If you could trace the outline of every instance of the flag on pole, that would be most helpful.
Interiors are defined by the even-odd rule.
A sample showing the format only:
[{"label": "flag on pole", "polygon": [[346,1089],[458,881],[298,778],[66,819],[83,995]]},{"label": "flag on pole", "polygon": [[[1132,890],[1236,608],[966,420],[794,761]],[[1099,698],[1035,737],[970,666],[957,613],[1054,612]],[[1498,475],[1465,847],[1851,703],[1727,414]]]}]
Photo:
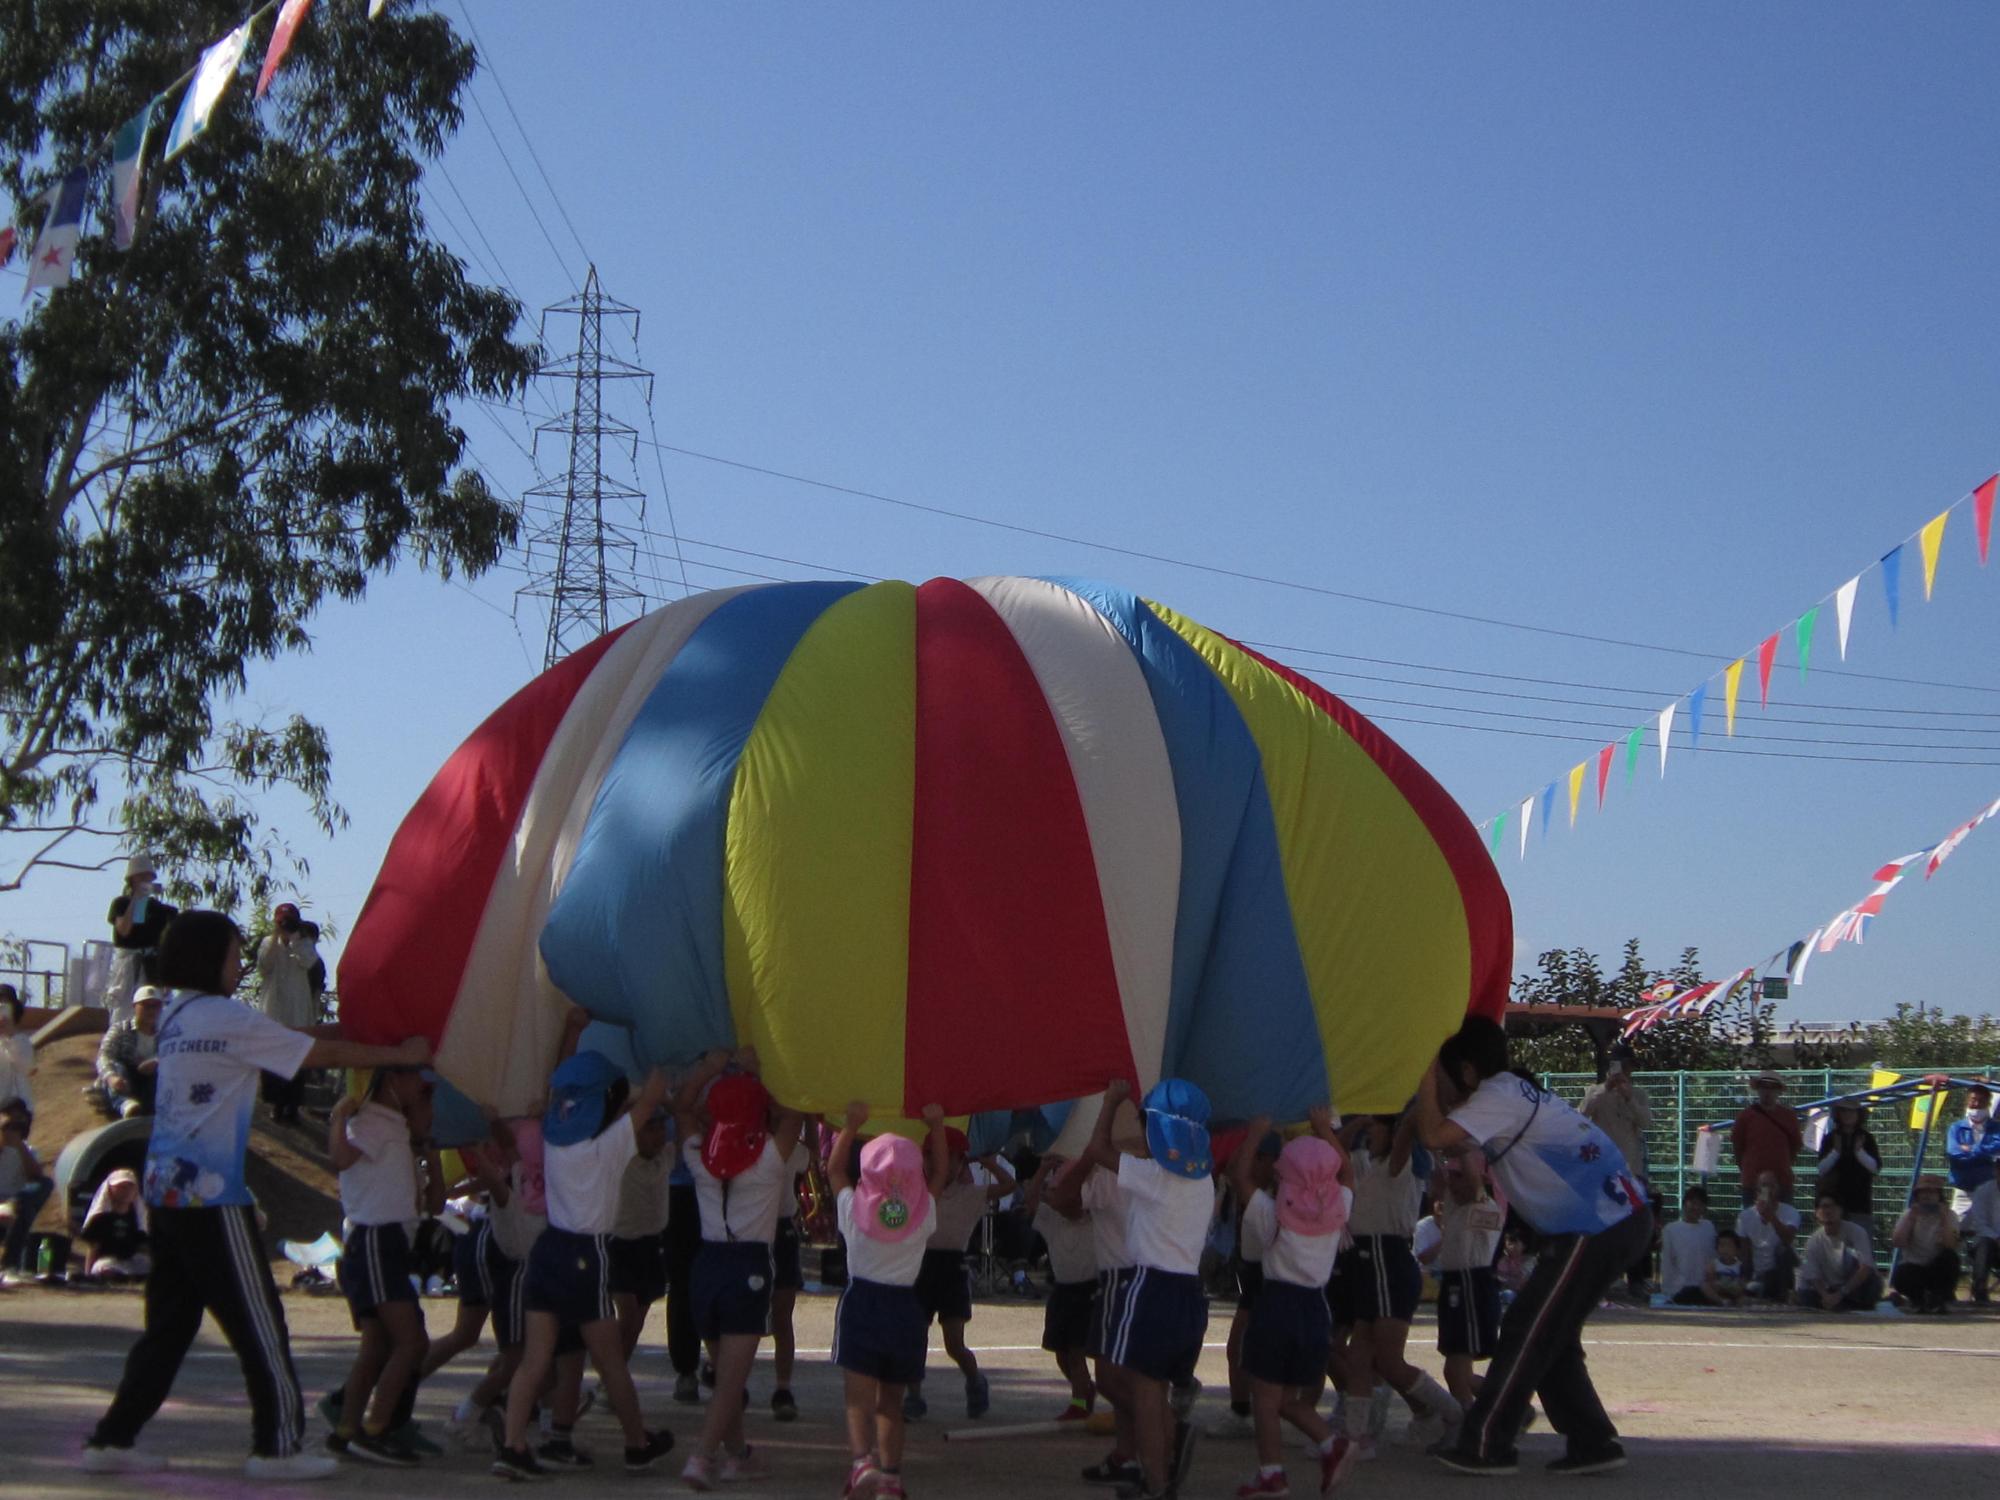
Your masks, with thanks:
[{"label": "flag on pole", "polygon": [[1820,607],[1816,605],[1801,616],[1796,623],[1795,631],[1801,681],[1805,681],[1807,676],[1813,638]]},{"label": "flag on pole", "polygon": [[1931,599],[1936,569],[1943,536],[1950,511],[1940,513],[1923,527],[1919,534],[1921,556],[1924,573],[1924,589],[1926,603]]},{"label": "flag on pole", "polygon": [[246,22],[205,50],[187,87],[167,137],[162,157],[163,163],[172,161],[206,130],[213,112],[232,80],[247,45],[250,23]]},{"label": "flag on pole", "polygon": [[1860,579],[1858,575],[1841,586],[1835,595],[1840,659],[1844,661],[1848,643],[1852,615]]},{"label": "flag on pole", "polygon": [[285,0],[275,23],[254,91],[254,97],[263,98],[276,72],[290,48],[296,32],[311,4],[311,0]]},{"label": "flag on pole", "polygon": [[1660,712],[1658,720],[1659,738],[1660,774],[1663,779],[1667,765],[1671,732],[1678,703],[1670,703]]},{"label": "flag on pole", "polygon": [[1734,722],[1740,688],[1740,682],[1744,667],[1744,660],[1739,658],[1726,669],[1724,677],[1726,717],[1726,735],[1733,738]]},{"label": "flag on pole", "polygon": [[55,288],[66,285],[70,279],[79,238],[88,182],[88,168],[77,167],[41,196],[50,206],[29,253],[29,266],[23,300],[39,287]]},{"label": "flag on pole", "polygon": [[1886,601],[1893,629],[1898,623],[1900,584],[1900,561],[1903,548],[1900,543],[1881,558]]},{"label": "flag on pole", "polygon": [[120,127],[113,144],[112,187],[114,214],[114,244],[118,250],[129,250],[135,239],[143,176],[143,161],[158,100],[148,101],[139,113]]},{"label": "flag on pole", "polygon": [[1569,809],[1569,821],[1572,828],[1575,823],[1579,805],[1580,795],[1587,769],[1587,762],[1579,763],[1570,771],[1568,779]]},{"label": "flag on pole", "polygon": [[1986,564],[1988,557],[1992,518],[1997,489],[2000,489],[2000,474],[1987,479],[1973,490],[1975,528],[1980,561],[1982,566]]}]

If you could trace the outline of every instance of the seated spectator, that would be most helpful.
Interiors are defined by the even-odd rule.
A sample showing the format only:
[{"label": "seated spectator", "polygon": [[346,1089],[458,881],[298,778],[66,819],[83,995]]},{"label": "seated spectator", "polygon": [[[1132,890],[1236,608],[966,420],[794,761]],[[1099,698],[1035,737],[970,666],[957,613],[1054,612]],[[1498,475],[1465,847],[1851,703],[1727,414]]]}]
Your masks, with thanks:
[{"label": "seated spectator", "polygon": [[1680,1218],[1663,1229],[1661,1260],[1661,1293],[1675,1305],[1712,1305],[1721,1299],[1710,1296],[1709,1288],[1714,1279],[1717,1229],[1706,1217],[1707,1195],[1705,1188],[1692,1185],[1683,1195]]},{"label": "seated spectator", "polygon": [[1801,1258],[1796,1299],[1799,1306],[1827,1311],[1870,1310],[1880,1299],[1882,1284],[1874,1263],[1871,1239],[1860,1226],[1845,1221],[1838,1195],[1830,1191],[1820,1194],[1816,1208],[1817,1230],[1808,1240]]},{"label": "seated spectator", "polygon": [[14,985],[0,983],[0,1105],[17,1100],[25,1107],[31,1128],[34,1108],[31,1080],[36,1068],[33,1040],[19,1028],[24,1008]]},{"label": "seated spectator", "polygon": [[0,1250],[0,1271],[10,1280],[30,1280],[33,1274],[26,1257],[34,1222],[53,1191],[53,1184],[33,1150],[26,1144],[27,1110],[16,1101],[0,1107],[0,1214],[7,1222],[4,1250]]},{"label": "seated spectator", "polygon": [[1503,1234],[1501,1252],[1493,1268],[1503,1304],[1511,1302],[1526,1285],[1535,1268],[1537,1257],[1529,1252],[1525,1238],[1519,1233],[1511,1229]]},{"label": "seated spectator", "polygon": [[1957,1215],[1944,1203],[1945,1179],[1933,1173],[1918,1177],[1914,1199],[1895,1225],[1891,1239],[1900,1254],[1892,1279],[1895,1294],[1911,1312],[1944,1315],[1954,1298],[1960,1271],[1958,1251],[1960,1228]]},{"label": "seated spectator", "polygon": [[1802,1219],[1795,1208],[1782,1200],[1778,1175],[1771,1169],[1757,1175],[1752,1202],[1739,1213],[1736,1232],[1750,1250],[1750,1278],[1746,1288],[1749,1295],[1776,1302],[1790,1302],[1798,1256],[1793,1243]]},{"label": "seated spectator", "polygon": [[1745,1263],[1743,1259],[1743,1241],[1731,1230],[1720,1230],[1717,1235],[1715,1259],[1707,1289],[1720,1304],[1733,1306],[1744,1300],[1748,1293]]},{"label": "seated spectator", "polygon": [[92,1198],[77,1237],[87,1247],[86,1274],[91,1280],[116,1281],[143,1279],[150,1269],[150,1257],[145,1248],[147,1240],[147,1217],[137,1174],[129,1169],[117,1169],[108,1175]]},{"label": "seated spectator", "polygon": [[1993,1176],[1972,1194],[1970,1210],[1961,1222],[1961,1239],[1971,1240],[1971,1296],[1975,1303],[1984,1304],[1989,1301],[1989,1284],[1996,1251],[2000,1249],[2000,1159],[1995,1159]]},{"label": "seated spectator", "polygon": [[166,997],[161,989],[147,984],[135,992],[133,1019],[110,1026],[101,1042],[97,1064],[98,1080],[112,1109],[123,1118],[153,1114],[157,1068],[157,1032]]}]

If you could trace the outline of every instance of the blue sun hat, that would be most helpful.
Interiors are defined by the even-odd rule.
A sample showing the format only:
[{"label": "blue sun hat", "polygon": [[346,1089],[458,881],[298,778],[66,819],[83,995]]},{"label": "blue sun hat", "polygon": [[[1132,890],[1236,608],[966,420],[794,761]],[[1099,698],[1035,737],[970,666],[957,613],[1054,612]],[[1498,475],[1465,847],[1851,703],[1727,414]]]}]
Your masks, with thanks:
[{"label": "blue sun hat", "polygon": [[1147,1144],[1153,1160],[1171,1172],[1191,1178],[1209,1177],[1212,1167],[1210,1136],[1207,1127],[1211,1105],[1202,1090],[1187,1080],[1170,1078],[1159,1081],[1145,1097],[1144,1109]]},{"label": "blue sun hat", "polygon": [[581,1051],[561,1063],[550,1078],[550,1098],[544,1114],[542,1133],[546,1146],[568,1146],[590,1139],[603,1124],[609,1088],[621,1075],[615,1064],[603,1054],[595,1051]]}]

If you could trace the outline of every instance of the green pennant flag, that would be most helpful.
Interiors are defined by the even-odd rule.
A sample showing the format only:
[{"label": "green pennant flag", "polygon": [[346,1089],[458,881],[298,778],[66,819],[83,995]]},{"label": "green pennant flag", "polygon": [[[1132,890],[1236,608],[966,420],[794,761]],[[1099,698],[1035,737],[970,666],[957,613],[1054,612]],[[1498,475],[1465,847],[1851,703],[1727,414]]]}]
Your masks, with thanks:
[{"label": "green pennant flag", "polygon": [[1497,849],[1506,829],[1509,815],[1503,811],[1493,820],[1490,847],[1490,852],[1497,856]]},{"label": "green pennant flag", "polygon": [[1628,785],[1633,781],[1644,734],[1643,726],[1632,730],[1628,736],[1626,748],[1626,769]]},{"label": "green pennant flag", "polygon": [[1807,678],[1813,636],[1819,609],[1816,605],[1801,616],[1796,623],[1796,637],[1799,659],[1799,668],[1802,682]]}]

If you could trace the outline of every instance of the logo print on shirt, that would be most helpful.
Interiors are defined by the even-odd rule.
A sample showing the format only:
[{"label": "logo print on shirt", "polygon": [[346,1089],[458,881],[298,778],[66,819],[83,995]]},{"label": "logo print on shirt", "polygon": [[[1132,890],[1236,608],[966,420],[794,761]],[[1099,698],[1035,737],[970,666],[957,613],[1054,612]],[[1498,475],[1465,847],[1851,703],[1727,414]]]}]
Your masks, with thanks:
[{"label": "logo print on shirt", "polygon": [[1579,1159],[1588,1164],[1597,1161],[1602,1153],[1600,1147],[1593,1142],[1585,1142],[1579,1149]]},{"label": "logo print on shirt", "polygon": [[189,1100],[192,1105],[201,1106],[212,1102],[215,1092],[215,1083],[207,1081],[192,1084],[189,1093]]}]

